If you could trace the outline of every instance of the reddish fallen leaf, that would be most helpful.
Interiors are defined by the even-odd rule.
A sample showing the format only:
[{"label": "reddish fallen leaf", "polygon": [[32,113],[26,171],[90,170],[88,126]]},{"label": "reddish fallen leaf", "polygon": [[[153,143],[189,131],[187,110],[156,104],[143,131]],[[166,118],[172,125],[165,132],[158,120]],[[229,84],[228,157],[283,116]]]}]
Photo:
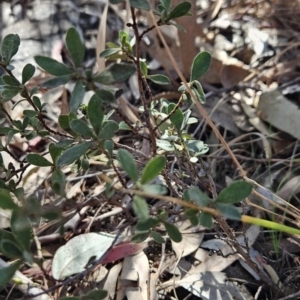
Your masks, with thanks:
[{"label": "reddish fallen leaf", "polygon": [[101,264],[104,264],[112,262],[123,258],[128,256],[133,255],[139,252],[145,248],[147,244],[145,243],[133,243],[128,241],[126,242],[122,242],[117,245],[111,249],[101,262]]},{"label": "reddish fallen leaf", "polygon": [[[30,268],[21,272],[25,275],[29,275],[30,277],[34,276],[38,276],[43,275],[43,272],[40,267],[36,264]],[[52,260],[48,259],[43,262],[43,267],[47,274],[50,275],[51,268],[51,264]]]}]

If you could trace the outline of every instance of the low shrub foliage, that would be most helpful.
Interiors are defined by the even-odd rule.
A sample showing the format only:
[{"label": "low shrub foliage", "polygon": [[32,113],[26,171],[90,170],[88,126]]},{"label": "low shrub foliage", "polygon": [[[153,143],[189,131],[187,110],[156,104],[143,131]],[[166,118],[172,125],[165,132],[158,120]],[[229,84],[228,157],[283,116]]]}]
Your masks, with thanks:
[{"label": "low shrub foliage", "polygon": [[[107,42],[107,48],[99,55],[111,63],[102,71],[96,73],[84,66],[85,49],[84,44],[75,28],[70,28],[66,34],[65,42],[69,53],[70,61],[62,63],[51,58],[40,55],[34,57],[36,64],[52,77],[43,83],[42,88],[51,89],[69,82],[74,82],[74,88],[70,96],[69,113],[59,115],[57,126],[47,126],[46,103],[42,103],[38,93],[40,86],[30,88],[27,84],[35,73],[35,66],[28,64],[23,67],[21,80],[15,77],[12,59],[21,46],[18,34],[9,34],[2,40],[0,65],[5,73],[0,79],[0,105],[4,117],[0,133],[6,140],[0,144],[1,152],[6,152],[11,156],[10,145],[14,137],[19,136],[29,141],[38,136],[51,141],[48,145],[51,160],[37,153],[28,153],[25,159],[21,161],[14,156],[21,166],[18,170],[11,164],[6,167],[0,154],[0,167],[3,175],[0,179],[0,208],[12,211],[11,222],[11,231],[0,229],[0,253],[16,261],[0,271],[0,286],[5,285],[24,262],[31,264],[36,263],[41,266],[42,262],[34,256],[31,246],[33,226],[41,219],[57,220],[63,224],[62,212],[56,207],[45,211],[33,196],[28,194],[21,185],[23,174],[30,165],[41,167],[51,167],[51,187],[54,194],[66,199],[66,176],[63,169],[68,165],[78,172],[90,170],[89,159],[100,154],[106,156],[107,164],[103,171],[113,168],[124,187],[118,191],[107,176],[106,197],[111,198],[116,192],[126,192],[128,179],[132,182],[132,209],[137,218],[136,231],[132,241],[141,242],[150,236],[158,243],[164,243],[165,239],[157,229],[158,225],[163,225],[170,239],[179,243],[183,237],[166,210],[153,211],[147,201],[146,195],[165,195],[169,191],[174,192],[170,175],[175,157],[189,166],[192,174],[181,174],[175,170],[177,180],[184,180],[185,176],[193,176],[201,181],[194,165],[202,163],[201,156],[209,150],[207,145],[202,141],[196,140],[189,134],[187,129],[190,124],[197,123],[197,119],[191,116],[191,92],[199,102],[205,103],[205,95],[199,80],[209,69],[211,62],[210,52],[200,52],[193,60],[188,85],[183,84],[179,87],[180,97],[176,103],[171,102],[164,98],[154,101],[149,84],[164,85],[171,83],[166,75],[150,73],[146,59],[140,57],[139,46],[144,35],[156,28],[150,27],[140,34],[135,20],[135,9],[150,10],[150,3],[146,0],[129,0],[132,7],[133,21],[129,26],[133,28],[134,38],[124,31],[119,32],[118,42]],[[210,209],[227,218],[238,220],[242,217],[235,204],[241,201],[251,193],[252,184],[242,181],[232,183],[213,199],[193,184],[176,193],[187,205],[182,208],[193,225],[200,224],[210,229],[213,225],[214,219]],[[119,123],[114,120],[113,115],[119,112],[116,104],[123,91],[116,84],[124,82],[137,72],[141,100],[140,121],[133,124],[125,116]],[[158,18],[157,25],[176,26],[180,31],[185,29],[176,23],[176,19],[190,16],[191,3],[183,2],[173,8],[171,0],[161,0],[155,12]],[[135,149],[115,143],[113,139],[119,131],[131,131],[136,140],[146,139],[150,146],[150,157],[141,164],[136,162],[138,155]],[[31,108],[24,110],[22,119],[13,120],[5,109],[4,103],[12,100],[18,93],[21,97],[14,107],[26,100]],[[106,296],[105,291],[95,291],[83,296],[72,299],[101,299]],[[87,105],[81,104],[87,91],[93,91],[93,95]],[[195,203],[200,209],[189,208],[189,203]],[[119,3],[123,0],[109,0],[113,4]],[[49,137],[60,137],[53,140]]]}]

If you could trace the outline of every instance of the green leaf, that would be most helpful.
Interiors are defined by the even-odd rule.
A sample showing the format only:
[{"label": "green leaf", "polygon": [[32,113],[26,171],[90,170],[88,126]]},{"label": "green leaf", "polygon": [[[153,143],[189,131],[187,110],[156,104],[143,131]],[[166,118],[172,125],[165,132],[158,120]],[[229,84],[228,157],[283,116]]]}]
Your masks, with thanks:
[{"label": "green leaf", "polygon": [[104,116],[104,110],[101,98],[99,98],[95,93],[91,98],[89,102],[87,111],[89,120],[96,134],[97,135],[98,135],[101,129]]},{"label": "green leaf", "polygon": [[205,153],[209,150],[208,146],[201,141],[197,140],[187,140],[185,143],[190,155],[193,156],[198,156]]},{"label": "green leaf", "polygon": [[10,86],[19,87],[21,85],[19,81],[13,77],[9,75],[3,75],[2,78],[3,82],[8,85]]},{"label": "green leaf", "polygon": [[36,87],[32,88],[31,92],[30,90],[30,95],[31,97],[35,94],[40,90],[40,86],[34,86]]},{"label": "green leaf", "polygon": [[185,212],[185,214],[188,218],[193,226],[197,226],[199,222],[198,217],[199,212],[197,210],[191,209],[186,209]]},{"label": "green leaf", "polygon": [[196,187],[195,186],[191,186],[188,190],[188,195],[190,199],[194,201],[201,207],[206,207],[211,201],[211,199],[205,194]]},{"label": "green leaf", "polygon": [[105,89],[97,89],[95,92],[98,97],[104,102],[110,103],[114,102],[116,98],[115,98],[114,94],[110,91]]},{"label": "green leaf", "polygon": [[146,78],[157,84],[161,85],[165,85],[170,84],[170,81],[168,77],[164,75],[158,74],[154,74],[156,75],[147,75]]},{"label": "green leaf", "polygon": [[192,82],[191,89],[192,91],[196,97],[199,102],[203,104],[207,101],[206,100],[205,94],[203,90],[202,86],[199,81],[195,80]]},{"label": "green leaf", "polygon": [[169,215],[167,211],[163,210],[162,209],[159,213],[158,218],[159,220],[164,222],[167,221]]},{"label": "green leaf", "polygon": [[136,243],[140,243],[144,241],[148,238],[149,234],[149,232],[140,232],[142,233],[138,233],[134,235],[131,239],[131,241]]},{"label": "green leaf", "polygon": [[11,218],[11,229],[17,241],[23,246],[25,250],[30,251],[30,244],[32,228],[31,223],[28,217],[23,210],[19,209],[14,209]]},{"label": "green leaf", "polygon": [[149,11],[151,8],[150,4],[148,0],[129,0],[130,6],[134,7],[138,9]]},{"label": "green leaf", "polygon": [[188,14],[192,6],[190,2],[183,2],[179,4],[170,12],[170,13],[167,18],[167,21],[184,16]]},{"label": "green leaf", "polygon": [[239,202],[241,201],[245,198],[250,195],[253,187],[252,184],[249,183],[245,181],[236,181],[231,184],[227,187],[223,189],[217,197],[216,201],[214,202],[230,204]]},{"label": "green leaf", "polygon": [[165,243],[165,241],[161,234],[155,231],[152,231],[150,235],[155,241],[156,242],[161,244]]},{"label": "green leaf", "polygon": [[66,148],[72,145],[74,141],[75,140],[70,139],[67,139],[63,140],[57,143],[56,146],[62,148]]},{"label": "green leaf", "polygon": [[47,72],[52,75],[59,76],[68,75],[72,74],[72,72],[69,67],[49,57],[42,56],[38,55],[37,54],[34,58],[37,64],[43,69]]},{"label": "green leaf", "polygon": [[141,61],[140,62],[140,67],[141,71],[144,76],[147,76],[148,72],[148,67],[146,63],[147,62]]},{"label": "green leaf", "polygon": [[61,297],[57,300],[81,300],[84,299],[80,296],[72,296],[68,297],[70,296],[64,296],[66,297]]},{"label": "green leaf", "polygon": [[25,116],[30,117],[28,118],[34,117],[38,115],[38,111],[30,110],[24,110],[23,113]]},{"label": "green leaf", "polygon": [[0,286],[2,287],[6,285],[13,277],[15,273],[20,267],[22,264],[21,260],[11,264],[0,268]]},{"label": "green leaf", "polygon": [[147,231],[151,229],[156,227],[160,221],[155,218],[150,218],[152,217],[145,219],[141,220],[140,219],[136,225],[136,230],[141,231]]},{"label": "green leaf", "polygon": [[197,80],[207,72],[210,66],[211,62],[211,55],[209,52],[205,51],[201,52],[194,58],[191,69],[190,81],[193,82],[191,81]]},{"label": "green leaf", "polygon": [[77,80],[77,81],[71,95],[70,104],[70,111],[76,112],[78,108],[82,102],[83,99],[86,91],[85,87],[82,81],[81,80]]},{"label": "green leaf", "polygon": [[141,184],[144,184],[156,178],[161,172],[165,167],[166,163],[166,158],[163,156],[157,156],[153,158],[146,164],[146,165],[143,170],[141,180],[140,179]]},{"label": "green leaf", "polygon": [[216,208],[222,215],[223,216],[230,219],[235,220],[239,220],[241,219],[241,215],[239,211],[234,205],[221,203],[216,203],[214,204]]},{"label": "green leaf", "polygon": [[[169,22],[168,24],[175,26],[177,29],[185,33],[186,33],[186,29],[184,27],[177,23],[173,22]],[[190,16],[191,14],[188,13],[186,16]]]},{"label": "green leaf", "polygon": [[118,4],[122,2],[124,0],[110,0],[108,1],[112,4]]},{"label": "green leaf", "polygon": [[57,168],[61,168],[63,165],[67,165],[72,163],[75,161],[87,152],[90,148],[93,142],[84,142],[79,144],[78,144],[69,148],[65,151],[63,153],[57,160],[56,162],[56,166]]},{"label": "green leaf", "polygon": [[107,140],[104,145],[106,150],[109,152],[110,156],[114,155],[113,154],[114,145],[112,141],[111,140]]},{"label": "green leaf", "polygon": [[4,101],[6,101],[10,100],[14,97],[19,93],[20,89],[19,87],[12,87],[6,86],[4,90],[3,90],[1,94],[3,98]]},{"label": "green leaf", "polygon": [[94,135],[92,131],[88,125],[87,124],[87,123],[82,120],[72,120],[70,124],[71,129],[77,133],[82,136],[93,137]]},{"label": "green leaf", "polygon": [[115,48],[119,48],[120,45],[117,44],[112,42],[108,42],[106,43],[107,47],[111,48],[109,49]]},{"label": "green leaf", "polygon": [[85,51],[84,43],[83,43],[77,30],[73,27],[67,31],[66,38],[66,44],[72,60],[75,66],[76,67],[80,67],[81,63],[83,62]]},{"label": "green leaf", "polygon": [[119,33],[119,40],[120,44],[124,47],[126,47],[126,44],[129,43],[129,34],[124,30],[120,30]]},{"label": "green leaf", "polygon": [[64,115],[59,115],[58,120],[59,125],[62,129],[67,131],[68,130],[70,129],[70,122],[69,115],[63,114]]},{"label": "green leaf", "polygon": [[2,188],[0,188],[0,208],[5,209],[13,209],[17,208],[17,206],[14,202],[10,194],[9,190]]},{"label": "green leaf", "polygon": [[24,202],[25,200],[25,192],[23,187],[19,187],[21,188],[17,188],[12,191],[12,192],[16,197],[19,200],[17,201]]},{"label": "green leaf", "polygon": [[51,78],[43,83],[43,87],[51,89],[57,87],[61,85],[65,85],[66,84],[71,80],[72,76],[70,75],[62,75],[64,76],[60,76]]},{"label": "green leaf", "polygon": [[51,208],[41,212],[41,217],[45,218],[49,220],[57,220],[61,219],[61,210],[59,208],[55,207],[54,207],[52,208]]},{"label": "green leaf", "polygon": [[182,236],[180,232],[177,227],[172,224],[168,223],[169,222],[164,222],[164,225],[169,236],[171,240],[178,243],[182,240]]},{"label": "green leaf", "polygon": [[3,254],[10,258],[16,259],[17,258],[22,258],[23,256],[23,251],[17,243],[13,241],[5,239],[4,239],[2,240],[1,241],[1,247]]},{"label": "green leaf", "polygon": [[128,125],[123,121],[122,120],[119,124],[119,130],[127,130],[131,131],[132,130],[129,125]]},{"label": "green leaf", "polygon": [[1,229],[0,230],[0,252],[2,252],[3,253],[1,241],[6,240],[8,240],[14,243],[18,243],[17,242],[14,236],[11,232]]},{"label": "green leaf", "polygon": [[171,6],[171,0],[160,0],[160,2],[166,10],[167,11],[169,11]]},{"label": "green leaf", "polygon": [[35,96],[32,96],[32,100],[36,106],[39,110],[42,110],[42,105],[39,97]]},{"label": "green leaf", "polygon": [[[180,108],[177,108],[175,112],[170,116],[170,119],[172,123],[175,127],[177,131],[180,131],[183,123],[184,117],[182,112]],[[176,106],[174,103],[172,103],[168,105],[168,114],[169,114],[173,111]]]},{"label": "green leaf", "polygon": [[37,154],[28,154],[26,158],[28,163],[32,164],[33,165],[43,167],[52,166],[53,164],[42,156]]},{"label": "green leaf", "polygon": [[4,37],[4,38],[1,45],[1,50],[0,52],[2,57],[2,61],[6,64],[4,65],[8,65],[11,59],[18,51],[18,50],[20,43],[20,37],[16,34],[9,34]]},{"label": "green leaf", "polygon": [[12,71],[16,68],[12,65],[10,64],[6,66],[6,69]]},{"label": "green leaf", "polygon": [[31,79],[35,72],[35,68],[32,64],[28,63],[30,64],[26,64],[22,71],[22,84],[24,84]]},{"label": "green leaf", "polygon": [[9,127],[3,127],[1,128],[0,126],[0,135],[8,135],[11,130],[13,133],[14,134],[18,133],[21,131],[14,129],[13,129]]},{"label": "green leaf", "polygon": [[110,49],[106,49],[100,53],[100,58],[105,58],[115,54],[119,52],[120,50],[121,52],[121,48],[108,48]]},{"label": "green leaf", "polygon": [[131,153],[124,149],[119,149],[118,152],[117,157],[119,162],[121,166],[127,173],[131,179],[135,182],[137,182],[139,177],[138,172],[137,166],[135,162],[134,158]]},{"label": "green leaf", "polygon": [[137,195],[136,194],[133,198],[133,200],[132,207],[139,220],[145,220],[149,219],[149,215],[150,213],[148,205],[145,199]]},{"label": "green leaf", "polygon": [[111,85],[113,84],[122,82],[126,80],[132,75],[134,74],[136,70],[135,66],[130,64],[122,63],[116,64],[118,63],[114,63],[105,69],[100,73],[93,77],[93,80],[100,83],[107,85]]},{"label": "green leaf", "polygon": [[199,217],[199,223],[203,226],[210,229],[213,225],[213,221],[212,217],[209,213],[203,212],[202,212]]},{"label": "green leaf", "polygon": [[81,166],[82,170],[87,171],[89,169],[90,165],[89,161],[88,159],[84,157],[81,161]]},{"label": "green leaf", "polygon": [[24,250],[22,254],[24,260],[30,264],[31,264],[31,265],[35,263],[33,255],[31,254],[32,253],[26,250]]},{"label": "green leaf", "polygon": [[157,7],[157,11],[153,11],[153,14],[160,17],[166,13],[166,10],[163,5],[159,4]]},{"label": "green leaf", "polygon": [[64,197],[65,195],[65,190],[66,178],[63,172],[59,170],[55,169],[52,174],[51,180],[52,184],[52,188],[56,194],[57,194]]},{"label": "green leaf", "polygon": [[119,125],[114,121],[110,120],[106,122],[105,121],[103,128],[98,136],[99,139],[101,140],[105,140],[110,139],[114,137],[115,132],[119,130]]},{"label": "green leaf", "polygon": [[[0,178],[0,188],[2,188],[8,190],[8,188],[3,180]],[[2,156],[0,153],[0,160],[2,160]],[[1,191],[0,193],[0,198],[1,196]],[[0,163],[3,164],[3,162]],[[1,204],[0,206],[1,208]]]},{"label": "green leaf", "polygon": [[57,157],[62,153],[63,149],[64,148],[60,147],[53,143],[52,142],[49,146],[49,151],[52,159],[55,164],[55,162]]},{"label": "green leaf", "polygon": [[142,188],[144,192],[151,194],[164,195],[168,193],[168,189],[163,185],[159,184],[152,184],[148,185],[143,185]]},{"label": "green leaf", "polygon": [[173,145],[171,142],[164,140],[158,140],[157,138],[156,143],[157,141],[157,146],[162,149],[166,151],[174,151],[175,149],[174,143]]},{"label": "green leaf", "polygon": [[108,291],[100,290],[93,290],[95,291],[91,291],[87,294],[83,296],[82,295],[82,300],[100,300],[106,298],[108,293],[106,292]]}]

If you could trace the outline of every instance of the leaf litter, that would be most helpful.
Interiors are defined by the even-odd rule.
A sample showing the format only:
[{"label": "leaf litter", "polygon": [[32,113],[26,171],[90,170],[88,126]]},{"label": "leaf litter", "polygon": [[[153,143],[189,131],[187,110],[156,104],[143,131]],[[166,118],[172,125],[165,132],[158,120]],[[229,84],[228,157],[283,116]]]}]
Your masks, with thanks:
[{"label": "leaf litter", "polygon": [[[227,140],[231,141],[243,132],[253,132],[253,125],[262,137],[246,136],[243,143],[241,138],[232,143],[233,148],[253,178],[257,178],[271,191],[263,193],[270,201],[268,208],[271,212],[273,208],[272,202],[285,205],[280,198],[291,201],[299,210],[297,174],[296,170],[298,161],[297,143],[298,135],[298,107],[295,101],[299,91],[290,87],[299,74],[297,67],[298,57],[295,53],[297,48],[288,46],[298,25],[292,22],[298,12],[283,1],[276,1],[270,24],[276,24],[275,28],[265,29],[260,14],[268,11],[266,4],[257,2],[257,11],[242,7],[239,1],[234,1],[232,7],[220,6],[205,11],[205,0],[194,9],[200,13],[199,33],[202,48],[209,50],[215,47],[211,70],[204,77],[204,87],[206,92],[211,93],[209,99],[214,105],[204,107],[208,111],[215,110],[210,117],[219,127]],[[251,299],[251,296],[238,288],[236,283],[229,282],[224,270],[238,259],[256,279],[258,275],[237,255],[225,240],[208,238],[211,234],[198,227],[195,233],[179,223],[175,223],[183,233],[183,240],[178,243],[167,243],[167,256],[173,257],[173,263],[158,270],[160,262],[160,252],[155,253],[155,260],[150,262],[142,249],[150,244],[133,247],[138,253],[126,248],[130,243],[113,247],[108,254],[115,258],[109,258],[109,269],[96,280],[102,288],[108,291],[109,297],[120,299],[126,295],[127,299],[148,299],[149,288],[154,282],[149,281],[149,267],[160,271],[157,287],[158,291],[181,286],[193,294],[204,299]],[[78,240],[83,239],[83,245],[92,245],[94,234],[112,232],[121,224],[126,224],[126,210],[130,204],[117,206],[118,200],[107,203],[100,215],[93,218],[97,205],[105,204],[104,186],[99,176],[95,175],[93,180],[86,178],[68,186],[68,198],[74,202],[62,203],[64,217],[69,218],[64,224],[66,229],[71,229],[64,237],[69,240],[64,246],[58,241],[59,233],[51,241],[57,243],[58,248],[70,245],[81,245]],[[243,247],[250,247],[249,254],[258,265],[262,266],[274,281],[288,282],[289,278],[282,273],[277,264],[272,272],[271,266],[261,259],[261,253],[255,251],[255,239],[261,244],[265,238],[270,243],[270,237],[257,228],[251,227],[241,235],[237,234],[237,240]],[[43,168],[35,168],[27,173],[24,178],[24,185],[30,185],[32,193],[36,192],[36,187],[44,185],[40,199],[45,206],[55,205],[60,202],[47,192],[47,178],[50,173]],[[173,74],[173,68],[155,36],[150,34],[151,46],[144,50],[169,74]],[[43,101],[48,102],[46,108],[51,122],[56,121],[60,112],[60,97],[69,92],[64,86],[49,95],[43,94]],[[195,55],[183,55],[186,50],[180,44],[184,44],[183,36],[175,31],[171,33],[166,31],[167,39],[183,69],[186,64],[185,59]],[[228,172],[235,177],[231,164],[220,156],[214,159],[215,174],[214,179],[217,184],[223,186]],[[77,268],[71,269],[65,274],[61,270],[53,272],[60,278],[74,274],[91,263],[94,256],[99,257],[104,250],[96,244],[94,252],[87,252],[79,264],[76,260]],[[276,140],[283,144],[287,141],[292,141],[293,150],[287,149],[285,155],[286,160],[281,157],[283,150],[274,151],[273,131],[277,133]],[[41,231],[38,235],[44,247],[43,238],[56,234],[59,226],[47,223],[45,231]],[[275,38],[283,42],[279,51],[272,50]],[[93,219],[92,233],[80,234]],[[164,280],[165,270],[175,275],[176,279]],[[17,115],[27,107],[18,106],[10,112]],[[15,142],[24,151],[27,142],[21,139]],[[52,268],[56,269],[55,256],[65,251],[61,250],[55,252]],[[271,185],[266,184],[272,177],[274,168],[277,172]],[[246,97],[258,99],[256,103],[247,103]],[[264,143],[267,138],[271,146],[266,150]],[[151,297],[156,300],[158,295],[151,289]],[[239,115],[244,118],[244,126],[240,126]],[[200,262],[197,266],[192,262],[191,257]],[[125,115],[136,121],[135,117],[126,112]],[[288,274],[292,275],[291,269],[284,265]],[[8,228],[9,224],[4,222],[0,227]],[[201,130],[201,135],[210,134],[206,130]],[[124,258],[115,254],[124,251]],[[279,19],[283,28],[277,30]],[[215,105],[220,99],[222,95],[222,105]],[[77,208],[81,208],[80,213],[73,215]],[[69,176],[71,170],[67,169],[63,171]],[[253,21],[246,24],[244,20],[248,18]],[[99,195],[95,205],[92,199]],[[254,214],[260,215],[261,211],[254,210]],[[193,39],[198,39],[195,29]],[[232,97],[235,92],[241,97]],[[261,205],[256,198],[254,204]],[[277,190],[278,199],[273,197]],[[107,26],[108,35],[112,30]],[[108,18],[116,18],[108,13]],[[37,82],[41,78],[32,78]],[[246,246],[244,234],[248,240]],[[48,299],[45,295],[39,299]],[[101,26],[98,33],[104,30]],[[256,159],[264,159],[263,163]],[[281,90],[281,85],[286,87]]]}]

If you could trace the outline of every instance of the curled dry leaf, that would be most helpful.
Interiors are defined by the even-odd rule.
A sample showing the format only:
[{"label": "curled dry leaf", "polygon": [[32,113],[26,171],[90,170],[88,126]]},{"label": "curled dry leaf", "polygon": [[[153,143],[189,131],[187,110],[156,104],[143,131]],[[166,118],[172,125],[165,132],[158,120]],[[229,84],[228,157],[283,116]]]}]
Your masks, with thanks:
[{"label": "curled dry leaf", "polygon": [[[138,287],[140,291],[139,297],[143,299],[147,299],[148,291],[149,269],[149,264],[148,259],[144,252],[143,251],[131,256],[127,256],[124,260],[122,272],[120,276],[120,281],[123,281],[123,287],[125,283],[129,281],[137,282]],[[125,293],[132,296],[133,294],[137,294],[131,288],[127,286],[125,289]]]},{"label": "curled dry leaf", "polygon": [[104,280],[103,279],[99,287],[99,288],[107,291],[107,297],[104,299],[106,300],[110,299],[114,299],[116,293],[116,289],[117,283],[119,276],[119,274],[121,271],[123,263],[122,262],[112,267],[109,271]]},{"label": "curled dry leaf", "polygon": [[300,125],[300,112],[297,105],[293,103],[283,96],[279,90],[274,90],[262,93],[259,99],[258,109],[259,111],[259,116],[265,121],[269,122],[273,126],[291,135],[297,139],[300,139],[300,133],[299,129]]},{"label": "curled dry leaf", "polygon": [[122,242],[112,248],[105,257],[102,261],[101,263],[104,264],[111,262],[116,261],[122,258],[137,254],[139,252],[146,247],[147,243],[133,243],[126,241],[127,242]]},{"label": "curled dry leaf", "polygon": [[[204,236],[204,232],[199,232],[201,230],[203,231],[203,227],[197,225],[198,229],[198,231],[194,230],[197,229],[196,227],[193,227],[190,231],[186,230],[183,234],[182,232],[182,238],[181,242],[177,243],[171,241],[172,243],[172,247],[177,257],[184,257],[190,254],[198,249],[201,243]],[[180,226],[179,229],[180,231]]]}]

